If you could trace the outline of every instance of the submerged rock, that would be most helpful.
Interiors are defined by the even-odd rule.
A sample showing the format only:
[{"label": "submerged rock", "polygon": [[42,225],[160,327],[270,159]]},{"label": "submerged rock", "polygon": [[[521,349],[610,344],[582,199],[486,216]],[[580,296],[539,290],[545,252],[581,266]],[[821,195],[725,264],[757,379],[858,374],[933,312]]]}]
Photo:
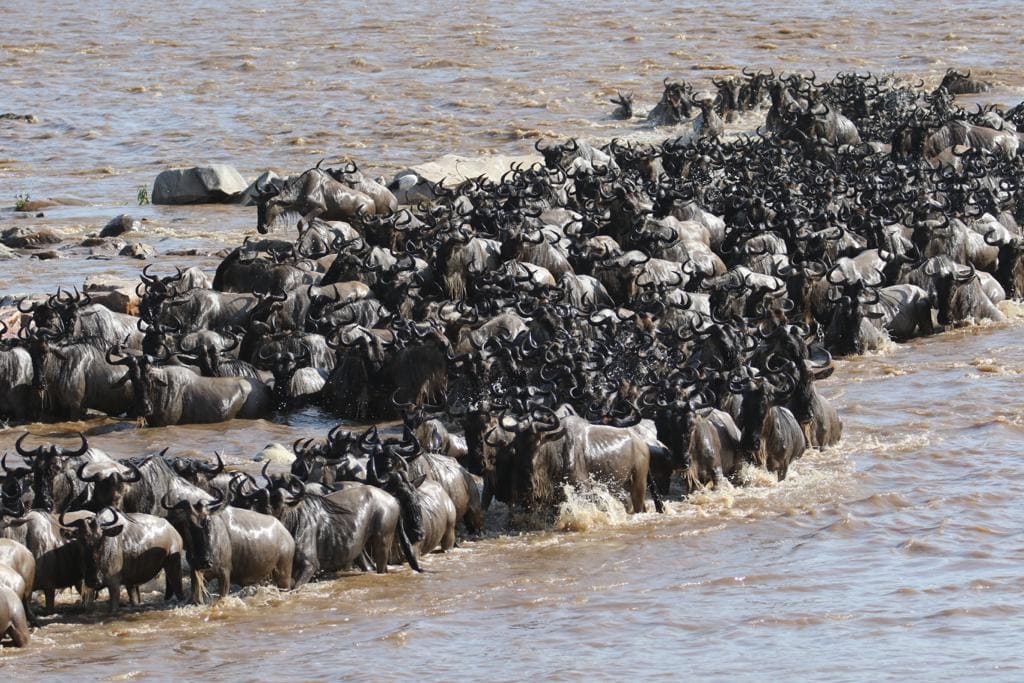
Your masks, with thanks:
[{"label": "submerged rock", "polygon": [[235,168],[224,164],[213,164],[209,166],[171,169],[161,172],[154,181],[151,198],[152,204],[174,205],[235,202],[249,186]]},{"label": "submerged rock", "polygon": [[281,465],[289,465],[296,459],[294,454],[288,447],[276,442],[272,442],[263,448],[253,459],[255,462],[268,462]]},{"label": "submerged rock", "polygon": [[151,256],[155,256],[157,252],[155,248],[147,244],[135,242],[127,244],[119,253],[120,256],[126,256],[138,259],[145,259]]},{"label": "submerged rock", "polygon": [[19,121],[32,124],[38,124],[39,120],[34,114],[18,114],[11,112],[6,112],[1,114],[0,115],[0,120],[6,120]]},{"label": "submerged rock", "polygon": [[61,237],[52,230],[47,228],[33,229],[25,227],[16,227],[4,231],[0,236],[0,243],[8,247],[17,249],[24,248],[35,248],[44,245],[61,243]]},{"label": "submerged rock", "polygon": [[141,222],[132,218],[129,214],[121,214],[108,222],[100,232],[100,237],[115,237],[131,231],[136,231],[141,229]]}]

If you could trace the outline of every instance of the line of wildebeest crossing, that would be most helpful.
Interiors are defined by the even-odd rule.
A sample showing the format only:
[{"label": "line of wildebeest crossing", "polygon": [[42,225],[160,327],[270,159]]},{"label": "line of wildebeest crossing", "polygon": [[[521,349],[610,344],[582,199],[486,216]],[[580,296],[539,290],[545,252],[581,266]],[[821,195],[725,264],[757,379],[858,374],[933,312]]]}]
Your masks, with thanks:
[{"label": "line of wildebeest crossing", "polygon": [[[745,71],[702,98],[686,83],[666,81],[663,98],[648,116],[654,125],[693,121],[693,132],[655,145],[617,140],[598,148],[580,140],[537,143],[544,162],[513,167],[500,178],[430,185],[426,200],[400,209],[396,196],[408,179],[386,186],[361,174],[353,163],[260,182],[254,188],[259,233],[280,231],[282,238],[248,239],[221,261],[212,280],[196,268],[161,275],[144,269],[138,289],[139,317],[114,312],[75,291],[23,302],[21,329],[7,331],[0,350],[0,414],[12,422],[77,420],[93,412],[141,418],[153,426],[269,417],[312,402],[350,424],[402,419],[396,430],[334,428],[326,436],[296,441],[290,472],[226,472],[222,460],[197,461],[162,452],[116,461],[81,438],[78,447],[37,442],[26,433],[3,461],[0,556],[0,629],[16,646],[28,643],[34,590],[53,611],[56,591],[76,587],[86,600],[104,587],[116,611],[124,587],[132,604],[140,602],[139,587],[165,571],[166,599],[184,599],[183,566],[191,572],[191,599],[205,601],[205,580],[218,579],[220,592],[269,580],[285,590],[338,570],[385,571],[402,562],[419,571],[424,554],[453,547],[457,533],[478,534],[493,498],[514,509],[553,510],[569,487],[601,482],[639,513],[650,496],[659,512],[676,473],[682,495],[727,478],[741,486],[740,468],[749,462],[783,478],[806,448],[837,443],[843,424],[814,383],[834,371],[832,359],[979,319],[1004,320],[999,301],[1022,294],[1024,196],[1016,126],[1024,122],[1024,106],[960,108],[953,95],[985,88],[968,74],[951,73],[934,92],[892,77],[841,74],[832,79]],[[756,134],[723,137],[725,121],[760,110],[767,116]],[[632,117],[632,99],[621,94],[616,115]]]}]

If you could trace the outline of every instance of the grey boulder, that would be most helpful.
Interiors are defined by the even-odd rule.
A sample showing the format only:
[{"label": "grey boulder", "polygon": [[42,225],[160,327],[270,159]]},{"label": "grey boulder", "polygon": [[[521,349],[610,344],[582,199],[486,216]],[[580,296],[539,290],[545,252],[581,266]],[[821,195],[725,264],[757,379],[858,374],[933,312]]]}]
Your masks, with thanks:
[{"label": "grey boulder", "polygon": [[155,180],[151,197],[152,204],[174,205],[235,202],[249,186],[235,168],[221,163],[203,167],[179,168],[162,171]]}]

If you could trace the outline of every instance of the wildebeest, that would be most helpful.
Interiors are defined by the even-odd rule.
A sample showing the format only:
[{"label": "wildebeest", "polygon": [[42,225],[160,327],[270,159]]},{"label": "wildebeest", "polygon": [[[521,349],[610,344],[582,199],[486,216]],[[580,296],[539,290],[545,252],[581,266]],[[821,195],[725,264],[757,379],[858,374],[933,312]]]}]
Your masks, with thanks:
[{"label": "wildebeest", "polygon": [[107,352],[107,360],[111,365],[126,366],[125,381],[129,381],[134,393],[137,412],[152,426],[221,422],[232,419],[256,419],[272,412],[273,398],[270,388],[261,382],[250,378],[202,377],[181,366],[156,366],[157,359],[147,355],[124,354],[119,360],[116,355],[124,353],[123,349],[115,347]]},{"label": "wildebeest", "polygon": [[[295,555],[292,570],[294,587],[299,588],[320,573],[351,569],[366,552],[378,573],[387,573],[392,543],[396,536],[407,559],[414,568],[418,568],[408,536],[399,502],[392,496],[379,488],[350,482],[341,490],[326,496],[310,493],[301,487],[274,487],[269,491],[264,491],[255,509],[276,516],[295,540]],[[408,530],[418,537],[421,529]]]},{"label": "wildebeest", "polygon": [[272,578],[278,587],[285,590],[291,588],[292,563],[295,552],[295,543],[291,535],[275,517],[227,505],[225,496],[221,494],[214,501],[194,503],[186,499],[171,506],[165,505],[168,510],[168,519],[181,535],[192,574],[192,600],[197,603],[205,602],[203,594],[204,578],[218,578],[221,597],[226,596],[232,584],[247,586]]},{"label": "wildebeest", "polygon": [[806,450],[805,436],[797,420],[787,408],[773,404],[788,391],[785,387],[775,386],[768,377],[752,374],[744,379],[734,378],[730,384],[730,391],[740,396],[737,424],[741,431],[740,451],[743,457],[777,475],[779,482],[786,478],[790,464]]},{"label": "wildebeest", "polygon": [[[577,416],[560,417],[550,408],[538,407],[525,416],[506,414],[501,417],[501,428],[515,435],[514,450],[516,460],[525,463],[525,471],[517,476],[525,476],[525,485],[513,483],[518,500],[527,504],[552,504],[561,494],[561,485],[587,485],[593,482],[602,482],[627,491],[633,513],[644,512],[652,445],[630,428],[593,424]],[[494,489],[499,490],[504,487],[498,483]]]}]

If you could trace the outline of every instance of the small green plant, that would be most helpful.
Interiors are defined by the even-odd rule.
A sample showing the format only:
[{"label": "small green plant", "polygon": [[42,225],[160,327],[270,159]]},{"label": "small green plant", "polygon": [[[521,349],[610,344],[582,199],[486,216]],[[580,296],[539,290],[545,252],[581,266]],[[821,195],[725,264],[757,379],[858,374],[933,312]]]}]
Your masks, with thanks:
[{"label": "small green plant", "polygon": [[14,207],[16,211],[25,211],[30,201],[30,197],[28,193],[19,193],[15,198],[15,203]]},{"label": "small green plant", "polygon": [[138,188],[137,197],[138,205],[141,206],[151,204],[147,188],[144,186],[139,186]]}]

